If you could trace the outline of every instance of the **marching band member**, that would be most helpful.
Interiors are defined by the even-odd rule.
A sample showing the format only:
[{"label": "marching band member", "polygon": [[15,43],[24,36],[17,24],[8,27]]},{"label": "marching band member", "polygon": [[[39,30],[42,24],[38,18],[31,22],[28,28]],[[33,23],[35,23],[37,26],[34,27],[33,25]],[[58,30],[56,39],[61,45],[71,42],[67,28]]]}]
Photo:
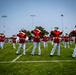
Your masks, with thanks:
[{"label": "marching band member", "polygon": [[50,41],[53,46],[53,36],[51,34]]},{"label": "marching band member", "polygon": [[71,45],[73,40],[72,37],[72,36],[69,36],[69,41]]},{"label": "marching band member", "polygon": [[51,57],[54,53],[56,49],[57,46],[58,48],[57,55],[60,56],[60,40],[59,36],[63,33],[57,29],[60,29],[57,27],[55,27],[55,30],[51,31],[51,35],[53,35],[54,39],[53,38],[54,42],[54,45],[51,52],[50,51],[50,55]]},{"label": "marching band member", "polygon": [[64,33],[61,37],[62,44],[64,45]]},{"label": "marching band member", "polygon": [[25,35],[23,28],[17,35],[19,38],[19,46],[17,51],[16,54],[19,54],[21,47],[23,48],[23,53],[21,54],[25,55],[26,54],[25,51],[26,53],[25,49],[26,45],[25,43],[26,33]]},{"label": "marching band member", "polygon": [[66,33],[64,37],[64,47],[65,49],[67,44],[69,49],[69,37],[67,33]]},{"label": "marching band member", "polygon": [[36,28],[30,32],[33,34],[33,38],[34,46],[31,54],[34,55],[34,53],[36,49],[37,45],[38,47],[38,55],[41,55],[40,42],[40,36],[42,32],[39,30],[37,26],[36,27]]},{"label": "marching band member", "polygon": [[1,33],[0,37],[1,45],[1,49],[5,48],[4,47],[5,36],[4,33]]},{"label": "marching band member", "polygon": [[16,42],[17,36],[16,35],[12,35],[12,38],[13,48],[16,49]]},{"label": "marching band member", "polygon": [[1,33],[0,35],[0,49],[1,47]]},{"label": "marching band member", "polygon": [[74,30],[72,30],[72,32],[75,37],[75,45],[74,50],[72,56],[74,58],[76,58],[76,25]]},{"label": "marching band member", "polygon": [[48,41],[48,36],[46,35],[44,35],[42,39],[44,47],[44,48],[49,46],[48,45],[48,43],[47,45]]}]

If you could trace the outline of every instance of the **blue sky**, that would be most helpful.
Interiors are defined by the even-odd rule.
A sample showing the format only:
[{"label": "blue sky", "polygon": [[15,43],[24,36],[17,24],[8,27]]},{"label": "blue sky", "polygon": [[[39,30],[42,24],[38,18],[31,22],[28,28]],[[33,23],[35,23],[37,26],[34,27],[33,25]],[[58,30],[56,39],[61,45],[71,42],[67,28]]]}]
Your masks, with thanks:
[{"label": "blue sky", "polygon": [[[76,0],[0,0],[0,32],[1,34],[4,30],[5,32],[5,34],[8,38],[8,36],[12,36],[13,34],[17,34],[19,30],[23,28],[30,31],[36,27],[34,26],[41,26],[47,30],[49,32],[56,26],[57,26],[61,29],[59,30],[62,30],[62,19],[61,14],[65,15],[63,17],[63,24],[64,34],[65,32],[69,33],[72,29],[73,31],[75,24],[76,26]],[[1,16],[3,16],[5,15],[8,17],[4,18]],[[31,17],[30,15],[35,15],[35,17]]]}]

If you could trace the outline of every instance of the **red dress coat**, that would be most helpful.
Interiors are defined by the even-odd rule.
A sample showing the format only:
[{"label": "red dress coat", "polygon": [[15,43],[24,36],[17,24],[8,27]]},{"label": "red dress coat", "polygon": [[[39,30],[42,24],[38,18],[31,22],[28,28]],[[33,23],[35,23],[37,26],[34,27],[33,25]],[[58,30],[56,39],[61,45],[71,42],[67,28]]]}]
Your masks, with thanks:
[{"label": "red dress coat", "polygon": [[16,39],[18,39],[16,37],[12,37],[12,42],[15,43],[16,43]]},{"label": "red dress coat", "polygon": [[1,35],[1,42],[4,42],[5,40],[5,35],[3,35],[5,34]]},{"label": "red dress coat", "polygon": [[19,43],[25,43],[26,39],[25,41],[26,35],[26,34],[22,32],[21,32],[18,34],[17,35],[19,38]]},{"label": "red dress coat", "polygon": [[76,30],[73,30],[72,32],[75,36],[75,44],[76,42]]},{"label": "red dress coat", "polygon": [[44,35],[42,39],[42,41],[47,42],[48,40],[48,36],[46,35]]},{"label": "red dress coat", "polygon": [[69,41],[69,36],[64,36],[64,41],[67,42]]},{"label": "red dress coat", "polygon": [[58,31],[55,30],[50,32],[52,33],[50,34],[52,34],[54,38],[53,37],[54,43],[60,43],[60,37],[59,36],[63,33],[61,32],[57,30]]},{"label": "red dress coat", "polygon": [[50,40],[53,41],[53,36],[52,37],[51,35]]},{"label": "red dress coat", "polygon": [[38,29],[35,29],[30,32],[34,35],[33,37],[33,41],[36,42],[40,42],[40,36],[42,32]]}]

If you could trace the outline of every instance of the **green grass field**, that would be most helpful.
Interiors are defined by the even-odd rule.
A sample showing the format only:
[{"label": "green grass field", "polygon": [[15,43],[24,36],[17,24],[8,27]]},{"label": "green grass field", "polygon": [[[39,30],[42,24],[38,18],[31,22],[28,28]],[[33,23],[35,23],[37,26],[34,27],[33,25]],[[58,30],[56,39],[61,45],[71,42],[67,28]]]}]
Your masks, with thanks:
[{"label": "green grass field", "polygon": [[16,55],[16,52],[18,48],[18,43],[17,45],[17,49],[13,49],[12,47],[12,43],[5,43],[4,48],[5,49],[0,49],[0,75],[75,75],[76,71],[76,58],[72,58],[73,49],[74,47],[74,42],[71,46],[70,44],[70,48],[64,48],[62,44],[61,45],[61,55],[59,56],[58,57],[56,51],[55,53],[52,58],[51,56],[50,58],[50,53],[53,46],[49,43],[48,44],[48,48],[44,48],[42,44],[41,45],[41,56],[38,56],[38,50],[36,50],[35,55],[36,56],[32,56],[31,54],[33,43],[26,43],[26,55],[21,55],[22,51],[22,49],[19,55]]}]

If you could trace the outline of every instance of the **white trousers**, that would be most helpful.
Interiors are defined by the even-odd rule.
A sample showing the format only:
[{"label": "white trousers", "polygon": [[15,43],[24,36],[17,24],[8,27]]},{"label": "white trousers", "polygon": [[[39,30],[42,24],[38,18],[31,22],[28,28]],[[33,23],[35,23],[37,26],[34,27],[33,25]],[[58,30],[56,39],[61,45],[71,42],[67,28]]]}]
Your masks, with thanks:
[{"label": "white trousers", "polygon": [[26,43],[19,43],[19,45],[18,49],[16,53],[17,54],[20,52],[21,46],[23,50],[23,53],[21,54],[25,55],[25,51]]},{"label": "white trousers", "polygon": [[70,44],[72,44],[72,41],[70,41]]},{"label": "white trousers", "polygon": [[76,42],[75,44],[75,49],[76,47]]},{"label": "white trousers", "polygon": [[4,47],[4,42],[0,42],[0,48],[3,49]]},{"label": "white trousers", "polygon": [[50,41],[51,45],[53,45],[53,41]]},{"label": "white trousers", "polygon": [[13,43],[13,48],[16,49],[16,43]]},{"label": "white trousers", "polygon": [[64,41],[62,41],[63,46],[64,45]]},{"label": "white trousers", "polygon": [[47,42],[43,42],[44,48],[47,47],[48,47],[48,43]]},{"label": "white trousers", "polygon": [[50,51],[50,55],[53,55],[56,49],[57,46],[58,48],[57,55],[60,56],[60,44],[54,43],[54,45],[51,52]]},{"label": "white trousers", "polygon": [[1,41],[0,43],[0,49],[1,47]]},{"label": "white trousers", "polygon": [[66,48],[67,45],[69,49],[69,42],[65,42],[64,44],[64,48]]},{"label": "white trousers", "polygon": [[33,49],[31,54],[34,55],[37,45],[38,47],[38,55],[41,55],[40,43],[41,42],[35,42],[34,41],[33,46],[34,44]]},{"label": "white trousers", "polygon": [[75,47],[73,52],[72,57],[75,57],[76,59],[76,47]]}]

